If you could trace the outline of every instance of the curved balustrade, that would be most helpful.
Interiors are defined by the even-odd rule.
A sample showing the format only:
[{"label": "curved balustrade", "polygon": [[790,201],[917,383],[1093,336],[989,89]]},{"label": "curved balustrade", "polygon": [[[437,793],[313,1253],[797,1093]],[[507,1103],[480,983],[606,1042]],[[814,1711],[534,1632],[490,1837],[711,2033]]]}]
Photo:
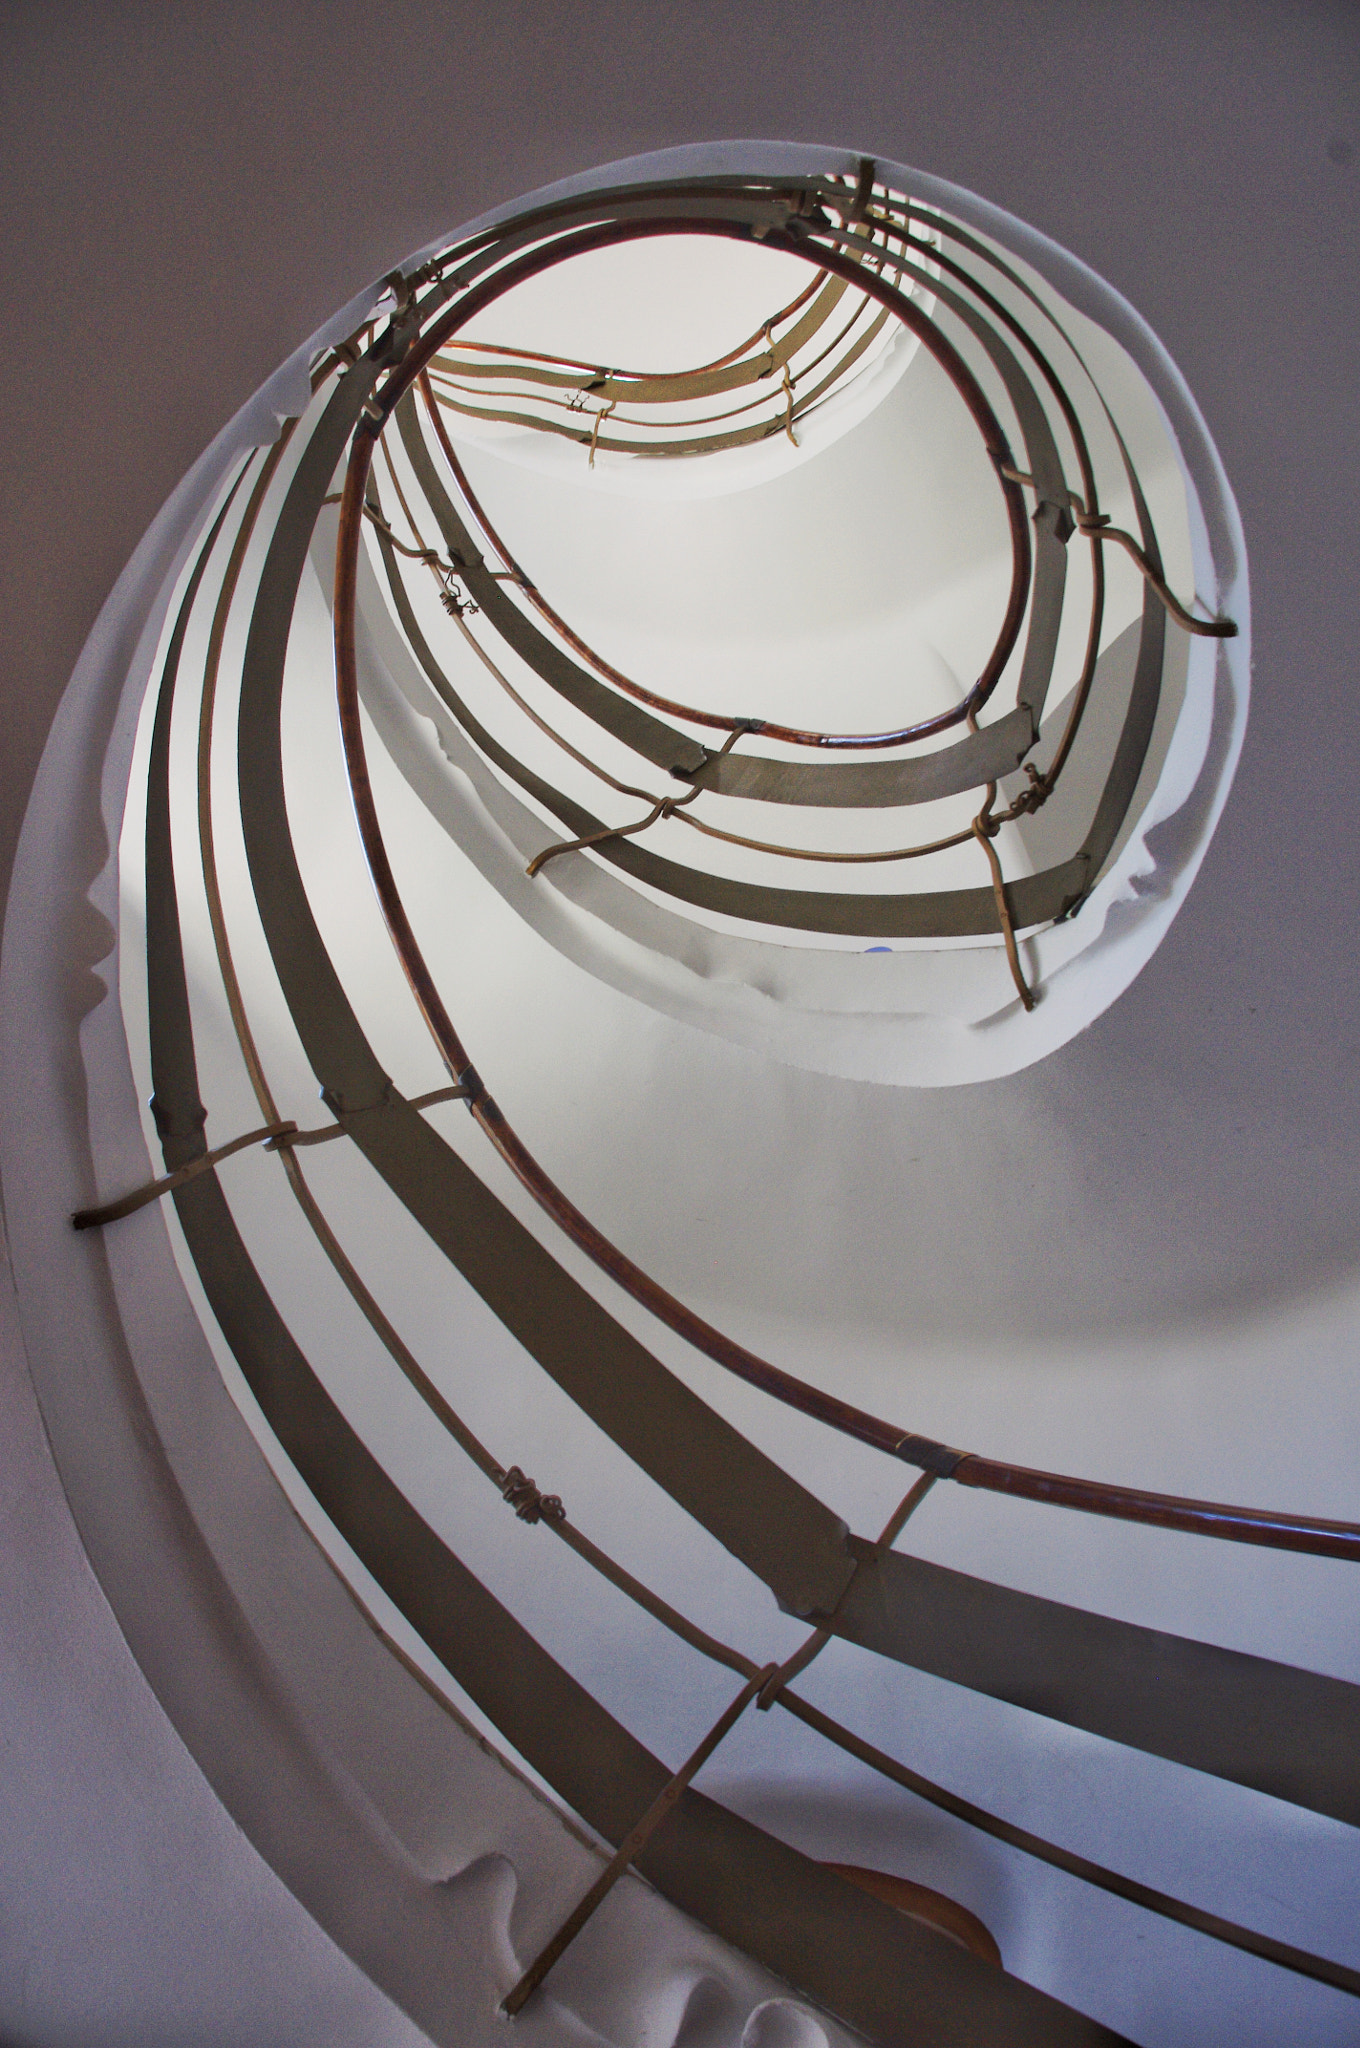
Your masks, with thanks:
[{"label": "curved balustrade", "polygon": [[[311,407],[237,474],[194,554],[160,669],[148,748],[145,838],[148,1064],[167,1175],[143,1196],[170,1195],[206,1298],[271,1429],[335,1528],[467,1694],[566,1802],[618,1850],[598,1884],[506,2001],[517,2011],[619,1872],[633,1863],[667,1896],[874,2039],[1058,2043],[1114,2040],[1110,2031],[983,1961],[985,1931],[952,1941],[696,1793],[688,1781],[741,1715],[779,1707],[887,1778],[1026,1853],[1211,1938],[1356,1995],[1360,1974],[1171,1897],[1016,1827],[932,1783],[790,1689],[832,1639],[1356,1825],[1360,1691],[1339,1681],[1084,1612],[931,1565],[893,1548],[905,1522],[942,1480],[1137,1523],[1336,1558],[1360,1558],[1360,1525],[1171,1496],[1044,1472],[954,1449],[868,1413],[732,1341],[649,1276],[583,1214],[508,1124],[464,1041],[398,881],[373,783],[361,690],[364,604],[380,600],[438,701],[492,770],[573,834],[553,860],[597,860],[677,901],[812,932],[1001,934],[1021,1000],[1029,1000],[1016,934],[1081,907],[1124,825],[1150,744],[1162,684],[1168,598],[1156,533],[1129,454],[1107,412],[1137,514],[1144,590],[1133,682],[1086,835],[1044,873],[1006,881],[995,848],[1002,824],[1034,813],[1057,787],[1098,690],[1106,540],[1089,440],[1103,401],[1058,373],[1052,318],[996,253],[933,210],[925,215],[863,168],[857,180],[702,179],[567,200],[445,250],[394,285],[394,311],[316,363]],[[804,259],[811,281],[762,334],[683,382],[611,375],[595,391],[601,406],[689,404],[760,380],[761,342],[791,369],[829,345],[840,377],[854,370],[846,294],[859,293],[859,337],[898,320],[941,365],[984,441],[1010,541],[1011,577],[993,652],[954,712],[872,735],[814,733],[668,698],[596,654],[515,557],[472,491],[447,430],[470,390],[529,391],[545,429],[577,366],[463,349],[459,329],[518,283],[589,251],[676,233],[756,240]],[[439,1428],[508,1505],[698,1656],[739,1676],[742,1688],[680,1772],[670,1772],[536,1641],[398,1486],[335,1399],[262,1274],[217,1165],[254,1143],[273,1151],[297,1206],[296,1225]],[[401,1332],[380,1255],[333,1218],[305,1163],[309,1144],[346,1138],[380,1187],[655,1495],[675,1504],[809,1631],[800,1649],[774,1665],[706,1630],[587,1533],[570,1496],[548,1493],[469,1424]],[[367,864],[392,944],[450,1085],[408,1098],[383,1069],[361,998],[337,967],[306,883],[286,783],[280,705],[303,577],[336,496],[335,675],[346,773]],[[976,842],[989,870],[978,888],[880,895],[779,889],[649,854],[639,833],[678,818],[722,846],[725,796],[859,812],[960,798],[976,808],[949,843]],[[554,1254],[557,1231],[670,1333],[773,1399],[922,1472],[877,1539],[848,1536],[839,1517],[700,1396]],[[502,690],[504,733],[521,725],[649,817],[612,825],[533,767],[461,697],[431,643],[433,597],[450,647],[472,648]],[[219,996],[259,1111],[259,1128],[222,1142],[199,1047],[202,995],[186,962],[185,903],[202,903]],[[1057,690],[1061,730],[1047,729],[1072,543],[1088,560],[1083,654]],[[332,1122],[308,1128],[281,1083],[280,1018],[322,1091]],[[242,872],[224,881],[221,809],[233,727],[217,706],[229,669],[238,688],[232,767]],[[562,702],[637,759],[635,778],[615,775],[553,724]],[[938,847],[823,851],[764,845],[794,861],[928,859]],[[486,1157],[443,1136],[428,1111],[451,1098],[465,1102]],[[492,1188],[489,1163],[506,1168],[548,1219],[541,1237]],[[1004,803],[998,789],[1045,741],[1048,757]],[[758,753],[761,732],[815,752],[810,762]],[[194,758],[193,824],[176,794],[175,763]],[[80,1213],[81,1227],[117,1221],[140,1195]],[[582,436],[648,458],[661,443],[605,440],[602,417]],[[239,964],[243,943],[271,977],[268,1004]],[[876,762],[823,759],[840,747],[896,754]],[[741,432],[780,431],[777,409]]]},{"label": "curved balustrade", "polygon": [[[598,452],[655,458],[693,457],[748,446],[782,434],[797,447],[796,425],[838,394],[855,373],[880,356],[890,316],[843,277],[818,276],[733,348],[704,365],[663,372],[629,371],[459,335],[435,355],[428,373],[431,404],[459,418],[524,428],[576,442],[585,448],[592,467]],[[861,261],[898,278],[891,245],[878,228],[866,228]]]}]

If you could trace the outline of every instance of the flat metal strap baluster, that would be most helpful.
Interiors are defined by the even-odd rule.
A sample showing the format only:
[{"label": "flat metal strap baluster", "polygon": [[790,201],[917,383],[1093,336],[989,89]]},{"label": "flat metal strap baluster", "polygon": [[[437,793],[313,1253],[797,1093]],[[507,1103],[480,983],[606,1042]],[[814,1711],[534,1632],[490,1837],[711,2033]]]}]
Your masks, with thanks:
[{"label": "flat metal strap baluster", "polygon": [[580,838],[552,844],[534,857],[525,869],[525,874],[533,880],[548,861],[566,853],[581,851],[612,840],[625,838],[645,830],[660,819],[674,799],[664,798],[658,801],[646,817],[634,824],[602,829]]},{"label": "flat metal strap baluster", "polygon": [[620,1845],[613,1858],[580,1902],[502,2002],[501,2009],[508,2018],[516,2015],[601,1904],[621,1876],[671,1810],[690,1781],[777,1669],[768,1665],[752,1677]]},{"label": "flat metal strap baluster", "polygon": [[[821,1653],[833,1636],[834,1613],[829,1622],[815,1630],[786,1662],[775,1669],[762,1686],[757,1701],[759,1710],[767,1711],[779,1698],[785,1687]],[[940,1475],[928,1472],[918,1479],[897,1507],[878,1539],[876,1548],[880,1552],[892,1546],[901,1530],[934,1485]]]}]

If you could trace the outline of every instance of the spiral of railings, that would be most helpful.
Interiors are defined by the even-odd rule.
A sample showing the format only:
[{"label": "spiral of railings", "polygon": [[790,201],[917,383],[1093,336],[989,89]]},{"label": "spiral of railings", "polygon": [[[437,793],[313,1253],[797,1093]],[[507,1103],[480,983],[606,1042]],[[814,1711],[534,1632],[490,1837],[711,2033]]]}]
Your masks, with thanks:
[{"label": "spiral of railings", "polygon": [[[890,312],[841,277],[819,275],[729,350],[703,364],[662,371],[625,369],[458,334],[434,357],[427,385],[440,410],[463,422],[533,430],[582,445],[592,468],[599,452],[662,459],[710,454],[783,436],[798,447],[798,425],[836,398],[853,378],[880,357],[891,336]],[[901,285],[891,244],[876,225],[864,219],[862,260]]]},{"label": "spiral of railings", "polygon": [[[1078,913],[1125,824],[1156,721],[1168,633],[1233,631],[1169,587],[1139,476],[1114,426],[1139,531],[1116,530],[1102,511],[1089,437],[1100,394],[1060,375],[1052,314],[978,236],[879,183],[869,162],[856,178],[699,178],[577,196],[469,237],[392,280],[389,310],[315,362],[310,406],[225,486],[182,579],[148,712],[145,775],[147,1061],[165,1176],[73,1220],[94,1228],[167,1195],[211,1312],[280,1448],[346,1544],[489,1723],[615,1852],[593,1889],[504,2000],[517,2013],[625,1868],[874,2041],[1086,2043],[1116,2039],[1105,2027],[1003,1972],[941,1925],[915,1920],[692,1789],[690,1780],[743,1714],[779,1709],[897,1785],[1027,1854],[1198,1933],[1355,1995],[1360,1975],[1104,1868],[960,1798],[817,1708],[793,1682],[834,1641],[1342,1821],[1360,1825],[1354,1757],[1360,1693],[1342,1681],[1022,1594],[903,1554],[894,1542],[940,1482],[1200,1535],[1357,1561],[1360,1525],[1148,1492],[983,1458],[861,1410],[730,1339],[639,1268],[559,1188],[495,1103],[494,1057],[464,1041],[399,884],[374,786],[361,694],[363,606],[381,600],[430,692],[494,772],[564,831],[530,865],[549,888],[553,861],[593,860],[691,910],[814,934],[1001,937],[1020,1001],[1033,1002],[1017,942],[1027,929]],[[808,329],[783,358],[792,394],[740,431],[790,429],[800,358],[859,294],[835,367],[878,321],[900,323],[942,368],[986,449],[1010,543],[1010,580],[991,652],[954,710],[870,734],[802,730],[725,706],[679,703],[595,653],[479,505],[448,428],[471,380],[459,331],[522,281],[597,249],[681,233],[754,241],[807,262],[810,286],[760,340]],[[337,1401],[250,1250],[220,1165],[257,1147],[275,1157],[305,1233],[430,1420],[503,1503],[695,1654],[740,1681],[729,1706],[678,1771],[657,1757],[546,1650],[403,1492]],[[322,1144],[350,1148],[380,1190],[639,1475],[707,1534],[808,1633],[797,1651],[773,1664],[708,1631],[592,1536],[570,1495],[547,1492],[451,1402],[437,1369],[404,1339],[380,1261],[332,1216],[309,1158]],[[303,578],[334,531],[335,686],[346,776],[365,861],[397,961],[448,1082],[410,1094],[384,1067],[309,897],[287,784],[281,705]],[[960,798],[973,814],[944,839],[977,848],[978,886],[888,894],[776,886],[650,851],[646,831],[681,820],[721,849],[724,797],[818,810],[896,809]],[[668,1333],[766,1396],[913,1469],[900,1506],[876,1537],[861,1536],[699,1395],[577,1276],[569,1245]],[[1003,824],[1046,803],[1099,695],[1104,553],[1131,553],[1144,581],[1132,681],[1086,835],[1044,872],[1007,880],[995,844]],[[252,1128],[223,1135],[205,1074],[188,899],[206,917],[212,971],[259,1114]],[[519,719],[634,810],[615,824],[520,758],[507,734]],[[1084,654],[1060,688],[1061,730],[1046,727],[1073,545],[1089,558]],[[435,628],[477,651],[506,705],[494,731],[449,679]],[[483,365],[532,394],[544,432],[563,426],[545,407],[571,369],[499,355]],[[308,1122],[279,1073],[280,1017],[319,1088],[331,1121]],[[686,386],[671,441],[660,391],[640,459],[684,449],[697,392]],[[263,1008],[241,961],[244,888],[274,991]],[[510,1175],[547,1221],[540,1236],[495,1189],[487,1161]],[[557,729],[562,705],[601,733],[600,761]],[[431,1112],[448,1103],[466,1110],[476,1145],[453,1142]],[[930,857],[930,844],[832,857],[865,864]],[[829,855],[770,840],[763,849],[808,865]],[[569,431],[605,449],[603,419]],[[628,778],[603,765],[624,750],[637,764]],[[748,343],[720,371],[759,363]]]}]

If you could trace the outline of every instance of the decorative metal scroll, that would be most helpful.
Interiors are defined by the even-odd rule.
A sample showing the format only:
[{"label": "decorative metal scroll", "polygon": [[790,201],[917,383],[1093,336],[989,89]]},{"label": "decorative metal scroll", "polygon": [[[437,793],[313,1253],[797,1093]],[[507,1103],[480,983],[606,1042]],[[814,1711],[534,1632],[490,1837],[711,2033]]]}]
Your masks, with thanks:
[{"label": "decorative metal scroll", "polygon": [[[792,1688],[831,1638],[1359,1826],[1360,1687],[996,1587],[894,1550],[903,1523],[942,1480],[1195,1534],[1360,1561],[1360,1525],[1154,1494],[975,1457],[855,1408],[727,1338],[642,1272],[571,1203],[504,1119],[457,1030],[401,898],[374,804],[357,695],[356,602],[364,549],[428,684],[493,768],[560,819],[580,850],[684,901],[714,902],[708,883],[636,844],[663,815],[719,828],[698,806],[737,793],[783,804],[911,805],[941,773],[979,796],[971,826],[988,878],[947,900],[754,890],[746,915],[814,929],[990,931],[1014,932],[1077,908],[1108,857],[1139,776],[1156,710],[1167,609],[1155,533],[1130,463],[1146,591],[1133,689],[1091,831],[1049,875],[1006,882],[993,843],[1001,820],[1043,802],[1061,773],[1095,684],[1105,539],[1080,411],[1035,340],[984,281],[1001,259],[932,212],[932,316],[862,257],[870,237],[904,279],[918,262],[922,210],[878,186],[868,165],[857,180],[699,179],[578,197],[469,238],[394,283],[395,311],[316,364],[312,407],[236,476],[193,560],[160,676],[148,771],[146,854],[150,1057],[166,1176],[146,1190],[76,1217],[87,1228],[168,1193],[210,1305],[272,1430],[334,1526],[448,1670],[515,1748],[619,1853],[505,2003],[517,2011],[623,1868],[639,1868],[661,1892],[875,2041],[1088,2045],[1117,2037],[704,1798],[688,1780],[741,1714],[778,1707],[902,1787],[1008,1844],[1151,1912],[1356,1996],[1360,1974],[1149,1888],[984,1812],[842,1727]],[[585,251],[675,232],[755,239],[808,261],[812,311],[839,281],[912,327],[945,367],[985,438],[1012,539],[1012,585],[995,652],[953,721],[962,737],[914,760],[901,751],[941,724],[876,735],[780,734],[815,751],[805,765],[751,752],[758,721],[666,702],[605,664],[550,610],[474,501],[449,440],[431,371],[456,359],[459,328],[520,281]],[[316,1243],[399,1370],[496,1495],[682,1641],[741,1680],[728,1709],[681,1771],[671,1772],[555,1662],[422,1519],[331,1400],[250,1258],[216,1164],[251,1142],[271,1149]],[[809,1630],[802,1648],[776,1668],[709,1634],[593,1541],[561,1498],[471,1431],[406,1344],[329,1222],[304,1165],[307,1144],[344,1137],[558,1388]],[[308,550],[343,463],[334,606],[337,694],[349,785],[365,855],[394,949],[450,1079],[447,1088],[409,1099],[383,1070],[324,942],[304,885],[285,797],[280,711],[285,656]],[[449,1096],[464,1100],[477,1129],[558,1229],[663,1325],[767,1395],[916,1469],[920,1475],[876,1540],[847,1535],[838,1516],[698,1396],[592,1296],[438,1133],[424,1109]],[[652,815],[611,827],[529,768],[463,704],[418,619],[411,578],[436,576],[450,633],[509,644],[543,689],[521,714],[547,732],[554,692],[639,756],[637,782],[599,776]],[[214,709],[229,621],[244,626],[234,768],[252,894],[279,991],[333,1121],[309,1130],[287,1113],[235,962],[215,848]],[[171,832],[170,721],[197,716],[198,864],[222,991],[259,1109],[259,1128],[209,1147],[179,909],[186,848]],[[1038,741],[1053,671],[1075,499],[1092,565],[1091,616],[1065,728],[1047,771],[999,809],[998,731],[1020,766]],[[985,355],[1009,392],[1026,446],[1018,462],[965,350]],[[1015,706],[983,717],[1022,635]],[[1063,472],[1055,416],[1076,453],[1076,485]],[[898,754],[891,762],[825,759],[843,749]],[[242,572],[252,546],[264,562],[249,588]],[[686,726],[727,734],[713,749]]]}]

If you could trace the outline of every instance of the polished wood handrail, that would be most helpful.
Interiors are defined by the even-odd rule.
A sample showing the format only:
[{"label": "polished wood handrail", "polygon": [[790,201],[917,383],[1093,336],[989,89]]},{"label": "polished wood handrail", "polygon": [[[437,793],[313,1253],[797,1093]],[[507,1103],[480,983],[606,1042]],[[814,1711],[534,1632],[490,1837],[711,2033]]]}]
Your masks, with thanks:
[{"label": "polished wood handrail", "polygon": [[1353,1523],[1174,1496],[1019,1466],[967,1453],[949,1476],[962,1485],[1145,1525],[1353,1561],[1360,1560],[1360,1528]]}]

